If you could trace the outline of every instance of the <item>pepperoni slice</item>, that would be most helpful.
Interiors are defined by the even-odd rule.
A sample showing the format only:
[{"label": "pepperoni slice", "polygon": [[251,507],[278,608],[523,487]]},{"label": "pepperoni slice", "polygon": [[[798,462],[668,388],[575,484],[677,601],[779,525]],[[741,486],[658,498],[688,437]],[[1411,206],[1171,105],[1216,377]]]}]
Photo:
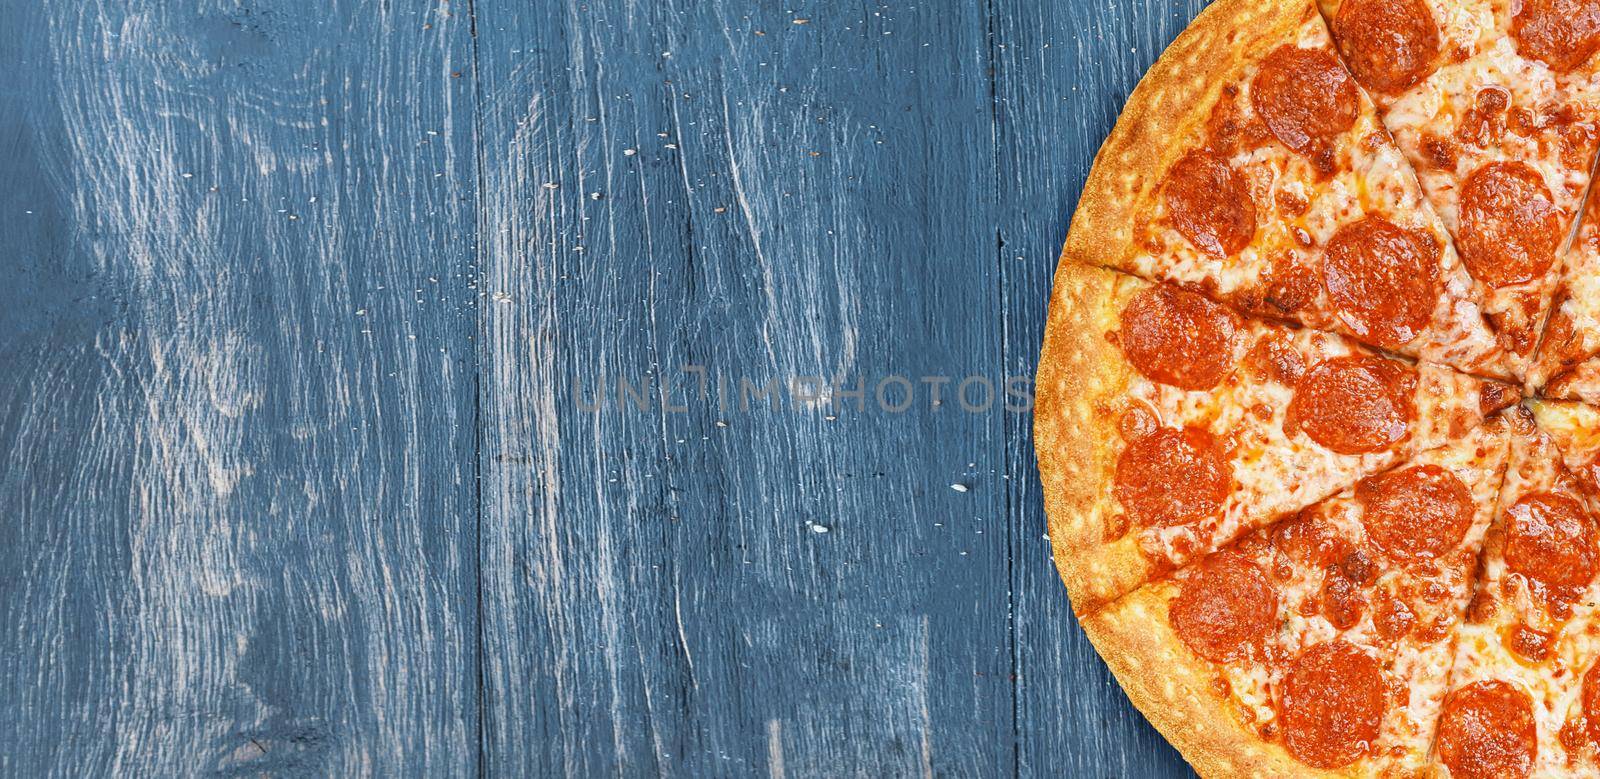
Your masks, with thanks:
[{"label": "pepperoni slice", "polygon": [[1356,84],[1332,53],[1322,49],[1304,49],[1286,43],[1269,54],[1252,82],[1251,101],[1256,112],[1276,138],[1291,149],[1303,155],[1315,153],[1328,139],[1354,126],[1358,111],[1358,94]]},{"label": "pepperoni slice", "polygon": [[1215,662],[1231,662],[1259,649],[1266,638],[1277,626],[1278,593],[1259,567],[1248,559],[1233,553],[1220,553],[1206,559],[1183,578],[1179,592],[1169,604],[1169,621],[1179,638],[1198,655]]},{"label": "pepperoni slice", "polygon": [[1480,411],[1484,417],[1490,416],[1496,412],[1520,402],[1521,396],[1518,390],[1510,385],[1494,381],[1486,381],[1481,385],[1479,403]]},{"label": "pepperoni slice", "polygon": [[1299,382],[1289,406],[1287,422],[1291,431],[1297,427],[1322,446],[1340,454],[1359,454],[1385,450],[1406,436],[1415,413],[1414,396],[1416,385],[1416,374],[1401,363],[1374,356],[1357,355],[1328,359],[1311,368]]},{"label": "pepperoni slice", "polygon": [[1398,93],[1416,84],[1433,71],[1440,49],[1439,30],[1424,0],[1343,0],[1331,27],[1337,47],[1358,82],[1369,89],[1381,93]]},{"label": "pepperoni slice", "polygon": [[1317,510],[1316,505],[1302,510],[1297,516],[1278,525],[1273,531],[1272,539],[1277,549],[1285,554],[1288,558],[1305,566],[1324,568],[1334,564],[1348,555],[1351,550],[1349,542]]},{"label": "pepperoni slice", "polygon": [[1190,524],[1214,515],[1221,509],[1233,487],[1232,465],[1216,439],[1203,428],[1162,428],[1129,444],[1119,459],[1115,480],[1115,495],[1132,520],[1140,526],[1166,526]]},{"label": "pepperoni slice", "polygon": [[1313,301],[1321,284],[1316,274],[1311,269],[1295,264],[1293,254],[1285,254],[1274,258],[1264,279],[1266,286],[1263,302],[1280,314],[1292,314],[1302,309]]},{"label": "pepperoni slice", "polygon": [[1244,363],[1247,370],[1255,377],[1292,387],[1303,374],[1305,369],[1304,360],[1289,337],[1280,333],[1269,332],[1258,340],[1246,356]]},{"label": "pepperoni slice", "polygon": [[1558,493],[1538,492],[1523,496],[1506,510],[1507,535],[1505,558],[1510,570],[1548,585],[1559,587],[1580,587],[1590,583],[1596,572],[1596,537],[1591,519],[1582,504],[1572,497]]},{"label": "pepperoni slice", "polygon": [[1445,701],[1437,735],[1436,749],[1440,759],[1450,768],[1452,779],[1518,779],[1528,776],[1537,755],[1537,740],[1532,701],[1526,692],[1506,682],[1495,680],[1476,682],[1453,691]]},{"label": "pepperoni slice", "polygon": [[1153,412],[1149,408],[1139,401],[1131,401],[1129,406],[1123,411],[1118,420],[1118,429],[1119,435],[1126,443],[1148,435],[1158,427],[1158,420]]},{"label": "pepperoni slice", "polygon": [[1377,659],[1342,640],[1312,646],[1294,660],[1284,682],[1279,708],[1286,745],[1295,758],[1314,767],[1331,769],[1346,765],[1369,753],[1378,736],[1386,707],[1384,677]]},{"label": "pepperoni slice", "polygon": [[1435,559],[1458,546],[1465,537],[1474,516],[1474,503],[1469,488],[1451,471],[1436,465],[1424,464],[1373,476],[1358,484],[1356,494],[1364,508],[1363,521],[1369,538],[1390,558],[1403,563],[1420,563]]},{"label": "pepperoni slice", "polygon": [[1322,603],[1322,614],[1337,630],[1346,630],[1354,626],[1360,619],[1366,607],[1367,600],[1359,585],[1337,567],[1326,570],[1319,595]]},{"label": "pepperoni slice", "polygon": [[1338,560],[1337,566],[1341,573],[1352,582],[1360,586],[1366,586],[1372,584],[1380,570],[1374,560],[1360,549],[1356,548],[1349,551]]},{"label": "pepperoni slice", "polygon": [[1569,72],[1588,60],[1600,46],[1600,0],[1522,0],[1520,12],[1512,19],[1511,31],[1520,52],[1525,56],[1542,61],[1558,72]]},{"label": "pepperoni slice", "polygon": [[1534,662],[1543,662],[1548,656],[1550,645],[1554,638],[1552,633],[1538,630],[1522,624],[1518,624],[1506,635],[1504,641],[1515,653]]},{"label": "pepperoni slice", "polygon": [[1169,169],[1163,186],[1165,203],[1175,228],[1197,248],[1213,256],[1224,257],[1235,255],[1249,244],[1256,231],[1255,206],[1243,177],[1229,166],[1225,160],[1207,151],[1195,150],[1185,154]]},{"label": "pepperoni slice", "polygon": [[1399,348],[1415,339],[1430,321],[1438,297],[1437,284],[1439,248],[1429,237],[1400,227],[1381,217],[1369,216],[1340,228],[1328,242],[1323,267],[1323,283],[1330,297],[1355,335],[1384,348]]},{"label": "pepperoni slice", "polygon": [[1464,262],[1473,276],[1489,286],[1497,288],[1529,281],[1541,276],[1551,267],[1562,235],[1562,219],[1543,180],[1535,170],[1522,162],[1490,162],[1470,174],[1462,186],[1460,201],[1459,249]]},{"label": "pepperoni slice", "polygon": [[1585,674],[1582,685],[1582,708],[1588,737],[1591,742],[1600,742],[1600,662],[1595,662]]},{"label": "pepperoni slice", "polygon": [[1239,317],[1227,309],[1196,294],[1168,285],[1157,285],[1139,292],[1123,310],[1121,317],[1120,343],[1128,359],[1139,372],[1153,380],[1188,390],[1205,390],[1216,386],[1232,369],[1234,362],[1234,339],[1240,327]]},{"label": "pepperoni slice", "polygon": [[1375,603],[1373,623],[1378,634],[1388,640],[1395,640],[1404,636],[1412,630],[1417,621],[1415,613],[1405,601],[1388,593],[1384,593]]}]

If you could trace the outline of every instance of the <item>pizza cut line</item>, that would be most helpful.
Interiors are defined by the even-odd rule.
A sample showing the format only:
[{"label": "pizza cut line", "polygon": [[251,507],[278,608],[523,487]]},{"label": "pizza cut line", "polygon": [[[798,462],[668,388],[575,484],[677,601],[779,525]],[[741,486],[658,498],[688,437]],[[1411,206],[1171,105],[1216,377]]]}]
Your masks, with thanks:
[{"label": "pizza cut line", "polygon": [[1444,445],[1468,432],[1520,397],[1512,386],[1427,363],[1416,364],[1386,355],[1341,335],[1246,318],[1196,293],[1171,285],[1086,266],[1064,265],[1057,275],[1066,297],[1057,299],[1055,316],[1074,323],[1068,341],[1051,341],[1039,375],[1040,394],[1075,400],[1037,418],[1038,436],[1073,457],[1046,471],[1046,494],[1056,498],[1052,542],[1076,604],[1090,610],[1292,511],[1298,510],[1417,452]]},{"label": "pizza cut line", "polygon": [[1135,704],[1204,776],[1600,776],[1600,405],[1600,297],[1600,206],[1589,192],[1600,141],[1600,0],[1217,0],[1168,48],[1134,92],[1091,169],[1060,259],[1039,368],[1035,436],[1054,556],[1081,625]]},{"label": "pizza cut line", "polygon": [[1539,387],[1545,397],[1600,404],[1600,198],[1590,197],[1587,202],[1572,242],[1563,259],[1565,272],[1539,348],[1528,375],[1528,385]]},{"label": "pizza cut line", "polygon": [[[1133,647],[1106,655],[1136,703],[1165,713],[1183,712],[1186,731],[1174,735],[1181,749],[1193,734],[1188,753],[1201,771],[1232,774],[1245,767],[1274,775],[1336,768],[1375,776],[1423,770],[1449,680],[1454,636],[1471,597],[1478,550],[1492,518],[1508,450],[1504,424],[1497,420],[1437,449],[1422,453],[1397,468],[1365,478],[1339,494],[1305,508],[1274,527],[1259,530],[1196,564],[1083,617],[1082,625],[1099,647]],[[1171,668],[1185,668],[1189,678],[1173,677]]]}]

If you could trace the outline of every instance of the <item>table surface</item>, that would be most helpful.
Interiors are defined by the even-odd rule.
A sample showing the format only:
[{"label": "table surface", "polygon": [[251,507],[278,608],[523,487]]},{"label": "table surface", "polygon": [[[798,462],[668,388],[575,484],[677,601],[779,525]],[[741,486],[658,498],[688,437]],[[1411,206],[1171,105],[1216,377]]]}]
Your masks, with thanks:
[{"label": "table surface", "polygon": [[1050,559],[1027,414],[981,404],[982,389],[1034,371],[1055,257],[1091,159],[1134,83],[1201,3],[1111,0],[753,3],[730,0],[331,0],[5,0],[0,48],[0,426],[0,775],[252,775],[1187,776],[1185,764],[1129,705],[1078,629]]}]

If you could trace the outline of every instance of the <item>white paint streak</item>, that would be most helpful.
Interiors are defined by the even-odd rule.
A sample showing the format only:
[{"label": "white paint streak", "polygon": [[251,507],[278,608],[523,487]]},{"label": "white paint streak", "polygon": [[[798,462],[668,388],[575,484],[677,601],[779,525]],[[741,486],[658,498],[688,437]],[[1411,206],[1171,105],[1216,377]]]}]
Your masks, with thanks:
[{"label": "white paint streak", "polygon": [[782,722],[776,718],[767,720],[767,751],[769,774],[770,779],[786,779],[782,733]]}]

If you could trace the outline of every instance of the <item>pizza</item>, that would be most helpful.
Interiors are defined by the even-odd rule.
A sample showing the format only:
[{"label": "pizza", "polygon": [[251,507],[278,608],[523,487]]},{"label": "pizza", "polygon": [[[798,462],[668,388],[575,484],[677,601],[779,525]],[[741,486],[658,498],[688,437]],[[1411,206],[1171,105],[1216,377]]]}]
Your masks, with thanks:
[{"label": "pizza", "polygon": [[1600,507],[1595,490],[1596,458],[1600,453],[1600,411],[1587,405],[1531,401],[1529,408],[1507,417],[1513,431],[1508,471],[1499,495],[1497,515],[1483,551],[1475,594],[1458,635],[1449,694],[1440,720],[1436,751],[1455,776],[1507,776],[1596,774],[1596,744],[1600,739],[1600,605],[1600,543],[1592,518]]},{"label": "pizza", "polygon": [[1564,279],[1535,359],[1527,378],[1530,386],[1539,387],[1544,397],[1600,403],[1600,199],[1591,198],[1587,203],[1573,242],[1563,259]]},{"label": "pizza", "polygon": [[1487,288],[1483,308],[1515,364],[1525,371],[1562,272],[1557,257],[1586,189],[1595,152],[1600,106],[1596,77],[1600,69],[1600,11],[1582,0],[1319,0],[1335,42],[1353,76],[1374,98],[1385,124],[1414,170],[1430,203],[1448,225],[1459,253],[1473,278]]},{"label": "pizza", "polygon": [[1325,25],[1313,5],[1261,0],[1215,4],[1175,41],[1135,91],[1091,170],[1063,252],[1067,259],[1194,288],[1247,313],[1347,335],[1387,350],[1489,376],[1511,377],[1513,365],[1484,314],[1487,286],[1471,276],[1406,159],[1384,128],[1370,99],[1340,62]]},{"label": "pizza", "polygon": [[1272,527],[1259,529],[1227,548],[1084,617],[1081,624],[1097,645],[1132,648],[1106,655],[1136,703],[1180,720],[1174,742],[1186,746],[1197,768],[1231,775],[1244,769],[1274,776],[1320,768],[1381,775],[1419,770],[1429,764],[1429,749],[1450,682],[1453,641],[1472,595],[1478,551],[1493,516],[1507,454],[1506,424],[1497,420],[1301,510]]},{"label": "pizza", "polygon": [[1600,776],[1600,427],[1600,319],[1600,206],[1590,194],[1600,141],[1600,0],[1216,0],[1174,41],[1134,91],[1091,168],[1060,257],[1038,371],[1035,439],[1054,556],[1080,624],[1136,705],[1204,776]]},{"label": "pizza", "polygon": [[1045,473],[1047,493],[1063,500],[1051,537],[1077,604],[1092,609],[1276,519],[1394,465],[1412,454],[1448,444],[1521,398],[1513,386],[1430,363],[1413,363],[1384,354],[1341,335],[1248,318],[1191,290],[1092,267],[1066,264],[1057,273],[1066,297],[1057,300],[1055,314],[1076,324],[1068,338],[1050,342],[1038,376],[1041,394],[1077,399],[1070,408],[1037,418],[1038,434],[1072,459]]}]

